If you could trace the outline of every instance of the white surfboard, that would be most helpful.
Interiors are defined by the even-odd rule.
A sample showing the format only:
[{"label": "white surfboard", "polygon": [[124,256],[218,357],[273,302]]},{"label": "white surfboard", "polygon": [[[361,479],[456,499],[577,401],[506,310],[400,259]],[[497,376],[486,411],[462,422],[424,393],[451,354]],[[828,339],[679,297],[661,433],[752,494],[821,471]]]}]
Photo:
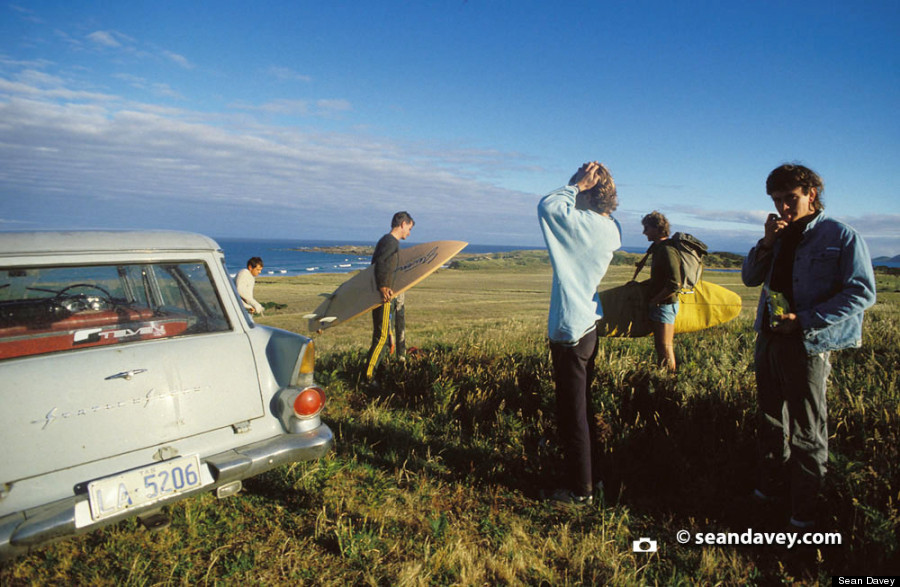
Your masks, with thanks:
[{"label": "white surfboard", "polygon": [[[347,321],[371,310],[382,303],[382,297],[375,284],[374,266],[370,266],[343,283],[321,303],[315,311],[306,315],[309,330],[319,332]],[[403,293],[418,283],[443,265],[465,247],[468,243],[460,241],[436,241],[400,249],[398,267],[395,271],[392,290],[397,294]]]}]

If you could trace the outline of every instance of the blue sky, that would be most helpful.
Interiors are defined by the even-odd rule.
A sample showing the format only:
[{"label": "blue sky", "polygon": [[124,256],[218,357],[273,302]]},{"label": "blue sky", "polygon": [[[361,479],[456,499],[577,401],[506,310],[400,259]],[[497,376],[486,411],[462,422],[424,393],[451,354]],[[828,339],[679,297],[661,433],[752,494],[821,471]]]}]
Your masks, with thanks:
[{"label": "blue sky", "polygon": [[0,229],[91,228],[172,228],[223,237],[375,240],[386,231],[393,211],[407,209],[418,222],[410,241],[458,239],[481,244],[542,245],[534,208],[542,195],[563,184],[584,160],[605,161],[617,181],[625,246],[644,247],[639,217],[657,208],[667,215],[676,230],[692,232],[718,250],[745,252],[762,233],[762,222],[772,206],[763,188],[767,172],[784,161],[799,161],[817,170],[825,180],[826,213],[853,224],[865,237],[874,256],[900,254],[900,116],[900,5],[896,2],[697,2],[693,1],[567,2],[469,0],[405,2],[49,1],[0,3]]}]

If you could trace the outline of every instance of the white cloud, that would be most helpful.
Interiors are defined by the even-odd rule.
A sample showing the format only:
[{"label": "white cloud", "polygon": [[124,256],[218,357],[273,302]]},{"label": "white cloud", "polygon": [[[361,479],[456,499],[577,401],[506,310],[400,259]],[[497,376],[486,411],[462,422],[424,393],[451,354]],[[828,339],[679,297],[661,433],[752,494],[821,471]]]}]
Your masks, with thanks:
[{"label": "white cloud", "polygon": [[0,218],[0,227],[12,230],[19,229],[23,229],[31,223],[22,221],[2,218]]},{"label": "white cloud", "polygon": [[[3,223],[19,222],[38,227],[111,226],[179,228],[221,236],[291,236],[364,240],[379,236],[392,212],[407,208],[417,220],[416,239],[456,238],[481,243],[540,245],[535,208],[541,195],[498,187],[496,178],[511,172],[525,176],[542,171],[529,156],[460,144],[408,143],[362,133],[315,132],[305,127],[266,125],[256,115],[319,116],[354,111],[347,100],[273,100],[260,105],[235,104],[241,115],[201,112],[130,102],[116,95],[82,91],[70,87],[65,78],[30,68],[12,79],[0,78],[0,201],[4,202]],[[677,216],[677,229],[696,233],[715,250],[745,252],[761,236],[765,210],[719,210],[685,206],[671,208],[670,220]],[[874,255],[895,253],[900,215],[843,218],[865,235]],[[625,208],[617,212],[629,246],[642,246],[639,213]],[[118,79],[149,91],[176,93],[168,86],[133,74],[119,74]]]},{"label": "white cloud", "polygon": [[62,30],[58,29],[54,29],[53,34],[55,38],[63,42],[69,48],[76,51],[80,51],[84,49],[85,45],[83,38],[77,38]]},{"label": "white cloud", "polygon": [[60,88],[64,85],[62,78],[32,69],[27,69],[15,76],[16,80],[25,86],[33,86],[37,88]]},{"label": "white cloud", "polygon": [[849,224],[867,236],[900,239],[900,214],[867,214],[860,216],[853,217],[847,216],[841,216],[839,219]]},{"label": "white cloud", "polygon": [[352,105],[348,100],[340,99],[321,99],[316,102],[317,107],[323,112],[343,112],[352,110]]},{"label": "white cloud", "polygon": [[279,99],[256,105],[244,103],[235,103],[230,105],[233,109],[276,115],[291,116],[333,118],[338,116],[342,113],[352,111],[352,105],[348,100],[340,99],[322,99],[314,101],[298,99]]},{"label": "white cloud", "polygon": [[37,24],[41,24],[44,22],[34,11],[15,4],[7,4],[8,8],[17,13],[22,20]]},{"label": "white cloud", "polygon": [[[691,232],[706,242],[712,249],[742,253],[747,251],[762,235],[764,222],[771,210],[740,210],[706,209],[688,206],[671,206],[667,215],[676,230]],[[848,224],[862,234],[870,248],[873,256],[888,254],[893,255],[900,253],[900,214],[869,214],[860,216],[836,216],[836,218]],[[627,239],[634,243],[639,236],[639,225],[641,214],[625,212],[618,215],[623,224]]]},{"label": "white cloud", "polygon": [[[451,171],[458,159],[475,160],[474,152],[424,154],[415,146],[360,135],[303,132],[290,128],[260,125],[229,126],[226,117],[208,122],[198,113],[129,103],[100,93],[90,102],[89,95],[60,88],[46,89],[0,79],[0,90],[14,91],[18,97],[0,98],[0,128],[4,137],[0,146],[0,200],[15,201],[13,220],[45,222],[48,227],[88,222],[90,226],[148,222],[157,226],[156,213],[183,228],[207,232],[254,230],[260,236],[308,230],[340,236],[381,226],[396,209],[409,209],[420,224],[418,234],[446,238],[472,238],[514,242],[540,242],[534,213],[538,197],[508,190]],[[303,101],[280,101],[254,108],[267,113],[350,109],[346,101],[328,101],[311,107]],[[148,83],[144,78],[123,76],[129,83]]]},{"label": "white cloud", "polygon": [[266,69],[266,73],[270,76],[282,81],[293,81],[308,82],[312,81],[312,77],[300,73],[286,67],[275,66],[271,66]]},{"label": "white cloud", "polygon": [[[22,97],[31,99],[42,100],[88,101],[97,102],[116,100],[116,96],[94,92],[71,90],[62,86],[42,88],[32,84],[0,78],[0,95],[4,94],[11,97]],[[42,78],[48,82],[52,76]]]},{"label": "white cloud", "polygon": [[[115,49],[121,54],[140,60],[162,60],[173,63],[182,68],[189,70],[194,69],[194,64],[185,56],[170,50],[143,43],[132,37],[119,31],[105,30],[99,30],[85,36],[98,49]],[[64,31],[57,31],[57,35],[77,47],[77,40],[72,40]]]},{"label": "white cloud", "polygon": [[51,61],[45,59],[23,60],[9,58],[8,56],[0,54],[0,65],[12,68],[42,69],[53,65]]},{"label": "white cloud", "polygon": [[163,51],[163,55],[170,60],[180,66],[186,69],[193,69],[194,66],[183,56],[170,51]]},{"label": "white cloud", "polygon": [[168,84],[155,82],[151,82],[143,77],[121,73],[111,76],[125,82],[135,89],[150,92],[158,96],[181,100],[185,99],[183,95],[172,88]]},{"label": "white cloud", "polygon": [[242,110],[263,112],[271,114],[294,115],[299,115],[304,116],[310,114],[310,109],[309,102],[305,100],[283,99],[279,99],[258,105],[254,105],[243,103],[237,103],[232,105],[233,108]]},{"label": "white cloud", "polygon": [[122,43],[115,37],[117,37],[116,33],[109,31],[96,31],[86,36],[87,38],[97,45],[110,48],[117,48],[122,46]]},{"label": "white cloud", "polygon": [[667,210],[669,214],[688,218],[694,221],[702,223],[727,223],[731,225],[743,225],[754,228],[761,227],[770,211],[766,210],[732,210],[703,208],[694,206],[676,205],[670,205]]}]

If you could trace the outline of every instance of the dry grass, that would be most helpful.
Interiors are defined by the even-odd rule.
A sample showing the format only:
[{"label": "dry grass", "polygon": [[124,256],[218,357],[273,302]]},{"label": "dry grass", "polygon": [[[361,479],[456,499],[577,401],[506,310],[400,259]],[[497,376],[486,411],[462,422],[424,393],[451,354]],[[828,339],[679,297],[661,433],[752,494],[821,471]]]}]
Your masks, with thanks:
[{"label": "dry grass", "polygon": [[[151,535],[128,522],[39,550],[0,569],[0,584],[313,584],[317,585],[646,584],[760,584],[825,581],[836,573],[897,574],[900,471],[900,392],[896,367],[900,359],[900,325],[893,295],[868,314],[864,349],[837,353],[831,387],[832,472],[826,487],[828,530],[843,531],[843,546],[791,551],[776,547],[703,547],[678,545],[674,537],[679,529],[711,531],[783,530],[784,512],[759,512],[743,499],[752,487],[755,433],[751,322],[757,291],[742,287],[736,274],[708,273],[707,278],[739,292],[746,303],[740,318],[725,326],[676,338],[681,369],[676,381],[653,368],[651,340],[604,340],[598,360],[595,399],[604,456],[605,497],[590,507],[559,509],[535,498],[558,473],[559,456],[554,447],[554,398],[544,334],[550,279],[549,267],[500,265],[483,270],[438,272],[407,294],[408,340],[423,352],[406,363],[386,362],[388,388],[374,392],[359,384],[371,326],[366,316],[317,336],[318,378],[329,391],[328,421],[337,434],[336,451],[319,461],[283,467],[248,482],[243,494],[220,502],[208,495],[171,507],[172,527]],[[304,332],[303,314],[319,305],[318,293],[332,291],[346,276],[319,275],[259,280],[258,299],[287,304],[260,322]],[[632,553],[632,541],[644,535],[658,540],[658,553]],[[606,283],[610,286],[630,278],[630,268],[613,267]]]}]

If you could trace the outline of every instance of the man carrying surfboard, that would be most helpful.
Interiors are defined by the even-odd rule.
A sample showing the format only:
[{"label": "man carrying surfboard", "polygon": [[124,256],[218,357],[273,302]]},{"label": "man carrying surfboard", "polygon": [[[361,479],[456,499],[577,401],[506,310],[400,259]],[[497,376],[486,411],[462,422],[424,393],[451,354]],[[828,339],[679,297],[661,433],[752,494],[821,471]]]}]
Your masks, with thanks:
[{"label": "man carrying surfboard", "polygon": [[[655,347],[659,365],[666,368],[671,372],[676,371],[676,361],[674,351],[675,320],[679,310],[677,293],[681,290],[680,262],[677,250],[666,243],[669,237],[670,226],[666,217],[658,211],[654,211],[642,217],[643,233],[652,244],[646,253],[652,257],[648,291],[649,299],[649,318],[652,323]],[[635,272],[635,279],[643,265],[642,263]]]},{"label": "man carrying surfboard", "polygon": [[372,311],[373,321],[373,329],[372,342],[366,358],[366,378],[371,381],[383,355],[390,333],[390,321],[396,307],[396,300],[392,287],[399,260],[399,241],[404,240],[409,236],[414,225],[414,221],[406,211],[394,213],[391,224],[391,231],[383,236],[377,243],[371,261],[374,268],[376,286],[381,294],[382,304]]},{"label": "man carrying surfboard", "polygon": [[753,497],[765,503],[778,497],[787,481],[791,505],[791,526],[807,530],[815,525],[820,490],[828,456],[826,385],[831,366],[829,356],[831,351],[860,346],[864,310],[874,305],[876,295],[874,275],[867,245],[852,227],[824,215],[823,182],[814,171],[801,165],[785,164],[770,172],[765,186],[778,214],[769,214],[763,238],[751,249],[742,266],[742,281],[749,287],[763,285],[755,323],[757,338],[755,356],[759,420],[760,480]]},{"label": "man carrying surfboard", "polygon": [[615,250],[621,247],[621,227],[609,214],[617,208],[618,200],[614,181],[606,167],[595,161],[583,165],[566,185],[545,196],[538,205],[538,217],[553,269],[553,274],[548,324],[548,334],[556,388],[558,433],[564,456],[564,484],[549,493],[551,499],[565,503],[584,504],[591,502],[594,484],[599,478],[594,451],[596,440],[590,391],[598,345],[596,322],[602,315],[597,288],[606,272]]}]

